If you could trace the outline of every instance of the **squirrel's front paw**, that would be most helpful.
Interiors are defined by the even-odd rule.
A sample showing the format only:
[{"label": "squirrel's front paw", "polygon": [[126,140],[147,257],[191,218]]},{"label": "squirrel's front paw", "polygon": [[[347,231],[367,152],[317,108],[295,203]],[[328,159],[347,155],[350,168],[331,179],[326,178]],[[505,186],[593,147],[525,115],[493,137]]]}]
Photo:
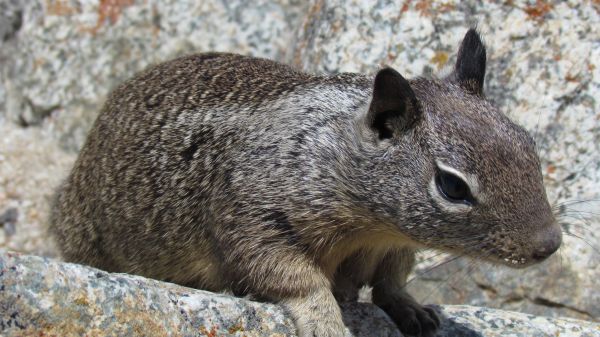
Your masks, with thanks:
[{"label": "squirrel's front paw", "polygon": [[294,318],[297,328],[297,333],[299,337],[344,337],[346,328],[343,322],[340,308],[331,292],[327,289],[320,289],[304,297],[283,300],[282,303],[291,313]]},{"label": "squirrel's front paw", "polygon": [[434,337],[440,325],[440,319],[435,310],[431,307],[421,305],[409,296],[403,296],[387,303],[379,305],[394,321],[404,335],[420,337]]},{"label": "squirrel's front paw", "polygon": [[341,321],[324,319],[325,318],[317,318],[313,321],[297,320],[298,337],[343,337],[345,334],[345,326]]}]

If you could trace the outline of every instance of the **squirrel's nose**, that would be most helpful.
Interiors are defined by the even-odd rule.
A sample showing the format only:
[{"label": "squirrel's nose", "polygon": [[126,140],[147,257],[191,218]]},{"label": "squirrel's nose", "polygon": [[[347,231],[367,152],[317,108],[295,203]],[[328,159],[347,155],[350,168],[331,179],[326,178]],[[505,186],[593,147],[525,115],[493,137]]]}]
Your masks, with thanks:
[{"label": "squirrel's nose", "polygon": [[556,224],[554,224],[548,228],[538,232],[533,237],[532,243],[534,248],[533,252],[532,257],[537,263],[547,258],[557,251],[561,244],[562,240],[562,232],[560,226]]}]

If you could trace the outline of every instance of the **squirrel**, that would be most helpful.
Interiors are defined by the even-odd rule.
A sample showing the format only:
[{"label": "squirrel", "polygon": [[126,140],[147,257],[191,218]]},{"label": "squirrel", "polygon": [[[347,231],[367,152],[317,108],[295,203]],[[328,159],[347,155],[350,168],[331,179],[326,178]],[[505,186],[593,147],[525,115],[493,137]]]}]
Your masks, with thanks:
[{"label": "squirrel", "polygon": [[476,29],[469,29],[460,45],[455,65],[448,77],[407,79],[388,66],[371,75],[356,74],[312,75],[273,61],[225,53],[207,53],[181,57],[146,69],[113,90],[100,112],[68,178],[57,191],[49,225],[66,261],[86,264],[112,272],[126,272],[210,291],[230,291],[239,296],[250,295],[280,304],[293,316],[299,336],[339,337],[345,334],[338,299],[353,300],[364,284],[372,285],[372,302],[384,310],[405,335],[433,337],[441,322],[434,308],[417,303],[404,288],[419,248],[432,248],[519,268],[540,262],[559,249],[562,234],[547,199],[535,143],[531,136],[486,100],[483,91],[487,51]]}]

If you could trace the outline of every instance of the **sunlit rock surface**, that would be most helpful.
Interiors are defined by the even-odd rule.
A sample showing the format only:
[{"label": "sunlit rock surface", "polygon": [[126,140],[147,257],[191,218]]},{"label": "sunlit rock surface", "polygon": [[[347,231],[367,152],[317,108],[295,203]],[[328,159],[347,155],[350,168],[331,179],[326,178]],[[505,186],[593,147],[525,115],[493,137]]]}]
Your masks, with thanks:
[{"label": "sunlit rock surface", "polygon": [[[281,307],[268,303],[261,303],[239,298],[197,290],[126,274],[111,274],[93,268],[36,257],[4,252],[0,254],[0,334],[4,336],[83,336],[295,336],[295,329],[292,321]],[[481,336],[521,336],[525,337],[550,336],[600,336],[600,324],[570,319],[553,319],[497,310],[465,306],[439,307],[443,312],[443,323],[439,337]],[[394,336],[401,337],[395,326],[383,312],[371,304],[363,303],[344,304],[344,320],[348,328],[346,336]]]}]

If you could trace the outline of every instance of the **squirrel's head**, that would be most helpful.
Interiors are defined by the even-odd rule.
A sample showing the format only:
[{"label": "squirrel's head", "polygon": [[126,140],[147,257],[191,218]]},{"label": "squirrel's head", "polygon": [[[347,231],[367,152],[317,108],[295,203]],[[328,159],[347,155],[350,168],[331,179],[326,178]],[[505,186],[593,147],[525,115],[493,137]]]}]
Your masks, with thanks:
[{"label": "squirrel's head", "polygon": [[[534,141],[524,129],[514,123],[485,99],[482,92],[485,72],[486,56],[485,48],[477,32],[471,28],[464,38],[452,73],[444,79],[417,79],[408,81],[392,68],[381,69],[374,78],[373,95],[365,122],[375,148],[381,151],[372,167],[376,183],[378,204],[383,206],[383,213],[398,219],[392,220],[403,234],[425,246],[483,258],[516,267],[523,267],[543,260],[559,248],[561,241],[561,230],[555,219],[545,193],[542,175]],[[401,202],[400,214],[391,210]]]}]

